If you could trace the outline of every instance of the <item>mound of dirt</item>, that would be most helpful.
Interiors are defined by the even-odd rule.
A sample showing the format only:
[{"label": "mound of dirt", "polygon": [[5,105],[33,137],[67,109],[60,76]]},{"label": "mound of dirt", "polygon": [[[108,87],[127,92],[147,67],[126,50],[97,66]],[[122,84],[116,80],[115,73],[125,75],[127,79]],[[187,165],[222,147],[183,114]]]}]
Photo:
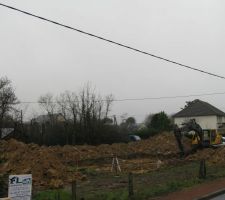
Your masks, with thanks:
[{"label": "mound of dirt", "polygon": [[39,146],[34,144],[25,144],[12,139],[8,141],[1,141],[0,146],[1,158],[4,162],[0,166],[0,174],[23,174],[32,173],[34,185],[37,186],[43,186],[43,187],[47,186],[51,188],[55,188],[62,187],[63,183],[67,183],[72,180],[78,178],[82,177],[80,173],[69,171],[67,166],[62,162],[64,154],[63,148],[55,147],[57,148]]},{"label": "mound of dirt", "polygon": [[161,134],[146,140],[142,140],[138,142],[132,142],[127,144],[123,143],[117,143],[110,145],[105,144],[97,146],[76,146],[78,151],[80,152],[81,158],[82,159],[93,159],[112,156],[113,154],[119,156],[117,157],[122,157],[126,158],[136,154],[139,155],[139,154],[143,154],[151,156],[163,155],[176,154],[177,152],[177,147],[173,134],[169,133],[164,133],[162,134]]},{"label": "mound of dirt", "polygon": [[[79,162],[92,160],[92,167],[103,172],[104,170],[99,168],[98,162],[107,158],[111,159],[113,155],[116,155],[121,161],[122,168],[128,171],[149,171],[157,169],[162,166],[165,166],[180,162],[179,159],[177,145],[173,133],[164,133],[143,141],[127,143],[119,143],[110,145],[104,144],[97,146],[83,145],[71,146],[67,145],[62,147],[58,146],[47,147],[34,144],[25,144],[13,139],[6,141],[0,141],[0,158],[1,162],[0,167],[0,174],[21,174],[32,173],[34,186],[49,188],[57,188],[67,184],[75,179],[85,179],[85,176],[81,174],[77,168]],[[200,150],[194,154],[187,157],[184,161],[191,160],[196,160],[205,159],[212,164],[215,163],[225,164],[225,147],[221,147],[216,149],[208,148],[209,149]],[[110,171],[110,161],[106,165],[102,165],[106,170]],[[186,146],[190,146],[190,141],[185,141]]]}]

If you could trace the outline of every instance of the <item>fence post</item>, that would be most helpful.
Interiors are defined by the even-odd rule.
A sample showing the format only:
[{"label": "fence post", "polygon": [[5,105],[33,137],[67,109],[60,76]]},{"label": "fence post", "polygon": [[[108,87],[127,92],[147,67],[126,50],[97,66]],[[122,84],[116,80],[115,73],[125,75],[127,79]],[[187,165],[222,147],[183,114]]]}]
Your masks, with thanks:
[{"label": "fence post", "polygon": [[57,200],[57,191],[55,191],[54,194],[54,199]]},{"label": "fence post", "polygon": [[206,168],[205,159],[202,159],[200,162],[199,174],[199,178],[202,179],[206,178]]},{"label": "fence post", "polygon": [[60,194],[60,190],[58,190],[57,195],[57,199],[60,200],[61,199]]},{"label": "fence post", "polygon": [[76,180],[72,182],[72,200],[76,200],[77,192],[77,184]]},{"label": "fence post", "polygon": [[55,189],[55,194],[54,197],[55,195],[54,199],[56,200],[60,200],[60,190],[58,189],[56,191]]},{"label": "fence post", "polygon": [[132,197],[134,195],[133,186],[133,174],[130,172],[128,176],[128,191],[129,197]]}]

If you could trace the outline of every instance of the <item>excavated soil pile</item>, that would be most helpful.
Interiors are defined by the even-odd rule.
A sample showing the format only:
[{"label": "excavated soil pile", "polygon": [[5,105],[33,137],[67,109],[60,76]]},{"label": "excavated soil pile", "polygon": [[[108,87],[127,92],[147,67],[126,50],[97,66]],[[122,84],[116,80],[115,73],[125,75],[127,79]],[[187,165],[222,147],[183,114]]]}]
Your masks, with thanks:
[{"label": "excavated soil pile", "polygon": [[220,164],[225,165],[225,146],[221,146],[214,149],[212,148],[207,148],[200,150],[193,154],[188,156],[188,159],[191,160],[198,160],[205,159],[210,164]]},{"label": "excavated soil pile", "polygon": [[128,158],[132,158],[132,157],[145,154],[146,155],[152,156],[165,155],[175,154],[177,152],[177,148],[176,143],[174,139],[174,136],[170,133],[162,133],[164,134],[158,135],[147,140],[143,140],[138,142],[132,142],[127,144],[123,143],[117,143],[110,145],[105,144],[97,146],[76,146],[77,149],[80,153],[81,159],[94,159],[113,156],[111,155],[115,154],[119,157]]},{"label": "excavated soil pile", "polygon": [[[137,171],[154,170],[162,166],[179,163],[177,144],[172,133],[164,133],[143,141],[133,142],[126,144],[123,143],[119,144],[93,146],[87,145],[71,146],[67,145],[63,147],[57,146],[52,147],[40,146],[33,144],[26,144],[12,139],[8,141],[0,141],[0,158],[1,162],[0,167],[0,174],[21,174],[32,173],[34,186],[48,187],[56,188],[67,184],[75,179],[83,179],[86,177],[78,172],[76,167],[79,162],[91,161],[90,167],[95,169],[99,168],[98,162],[99,162],[107,158],[112,158],[112,155],[117,155],[121,163],[123,169],[128,169],[124,171],[136,170]],[[195,154],[189,156],[186,160],[197,160],[204,158],[213,163],[225,163],[225,147],[221,147],[216,149],[206,149],[199,151]],[[100,167],[104,168],[109,171],[111,166],[108,162],[106,167],[101,165]],[[190,146],[190,141],[185,141],[185,144]],[[97,169],[103,171],[104,169]]]},{"label": "excavated soil pile", "polygon": [[[67,183],[77,178],[82,178],[81,174],[72,172],[68,170],[68,168],[60,158],[61,156],[63,159],[64,148],[60,151],[54,151],[54,149],[50,147],[41,147],[37,145],[33,144],[25,144],[12,139],[8,141],[1,141],[0,144],[1,159],[3,162],[0,166],[0,173],[3,174],[7,173],[8,174],[21,174],[32,173],[34,185],[37,186],[43,186],[43,187],[47,186],[51,188],[57,188],[61,187],[65,183]],[[73,156],[73,153],[69,154]]]}]

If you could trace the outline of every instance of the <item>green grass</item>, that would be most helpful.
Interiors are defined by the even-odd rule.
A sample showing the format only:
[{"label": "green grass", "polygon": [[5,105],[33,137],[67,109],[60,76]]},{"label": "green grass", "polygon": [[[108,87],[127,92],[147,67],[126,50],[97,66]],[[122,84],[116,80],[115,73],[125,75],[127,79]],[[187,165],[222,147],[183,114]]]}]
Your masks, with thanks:
[{"label": "green grass", "polygon": [[146,189],[146,188],[141,191],[136,193],[135,195],[135,199],[145,199],[151,197],[157,196],[171,192],[178,191],[176,190],[182,189],[188,187],[190,187],[197,184],[201,183],[202,181],[198,179],[190,179],[192,180],[180,181],[175,181],[167,182],[167,183],[160,186],[156,186],[151,188],[152,189]]},{"label": "green grass", "polygon": [[[179,190],[209,181],[224,177],[225,175],[224,166],[219,166],[215,165],[207,166],[207,175],[206,179],[198,179],[199,166],[199,162],[194,161],[177,166],[171,167],[167,167],[163,169],[156,171],[143,174],[133,174],[134,184],[134,193],[133,200],[143,200],[158,196]],[[95,170],[86,168],[80,168],[79,170],[88,175],[88,182],[78,182],[78,186],[77,190],[78,194],[78,200],[82,197],[86,200],[128,200],[128,191],[127,174],[123,174],[119,177],[113,177],[111,173],[106,174],[97,172]],[[34,200],[56,200],[56,190],[41,192],[34,196]],[[71,198],[69,191],[61,190],[60,192],[61,200],[66,200]]]},{"label": "green grass", "polygon": [[[143,187],[137,191],[133,191],[136,193],[133,197],[134,200],[140,200],[164,194],[178,190],[183,188],[192,186],[202,182],[201,180],[197,179],[192,179],[188,181],[170,181],[164,184],[153,186],[155,187]],[[128,193],[127,189],[119,189],[115,191],[107,191],[103,192],[99,191],[95,192],[94,193],[85,195],[85,200],[128,200]],[[35,200],[70,200],[72,195],[68,193],[70,192],[64,190],[60,190],[60,199],[56,199],[58,191],[54,190],[49,190],[47,191],[41,192],[36,195],[34,199]]]},{"label": "green grass", "polygon": [[[185,181],[174,181],[168,182],[165,184],[159,185],[152,187],[149,188],[145,186],[144,188],[142,185],[142,189],[138,189],[140,190],[133,192],[135,193],[132,199],[137,200],[144,200],[148,198],[157,196],[171,192],[176,191],[183,188],[190,187],[197,184],[201,183],[202,181],[198,179],[191,179],[193,180]],[[85,197],[86,200],[129,200],[127,188],[122,190],[120,190],[113,192],[99,192]]]},{"label": "green grass", "polygon": [[35,200],[71,200],[71,195],[68,191],[62,190],[45,190],[47,191],[43,191],[36,194],[32,199]]}]

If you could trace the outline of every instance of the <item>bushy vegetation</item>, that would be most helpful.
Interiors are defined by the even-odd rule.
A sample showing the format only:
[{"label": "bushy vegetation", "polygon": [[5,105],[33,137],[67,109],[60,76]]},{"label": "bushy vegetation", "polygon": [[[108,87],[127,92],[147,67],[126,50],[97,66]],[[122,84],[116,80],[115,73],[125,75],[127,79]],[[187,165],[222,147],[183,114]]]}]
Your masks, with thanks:
[{"label": "bushy vegetation", "polygon": [[16,130],[21,140],[28,143],[33,142],[42,145],[64,145],[87,144],[96,145],[106,143],[104,144],[109,144],[129,141],[129,135],[139,135],[142,139],[146,139],[162,132],[171,130],[171,122],[168,116],[165,112],[161,112],[148,116],[143,125],[143,127],[139,127],[136,123],[136,121],[133,117],[129,117],[120,124],[118,125],[109,118],[104,118],[99,120],[92,117],[87,121],[79,121],[75,122],[70,120],[66,120],[61,122],[54,121],[54,120],[43,123],[33,122],[30,124],[23,124],[23,126],[18,125]]},{"label": "bushy vegetation", "polygon": [[3,76],[0,80],[0,128],[10,127],[15,129],[14,133],[14,137],[28,143],[32,142],[42,145],[64,145],[68,144],[72,145],[79,144],[87,144],[96,145],[106,143],[129,142],[129,135],[134,134],[138,135],[144,139],[164,131],[169,131],[171,128],[171,123],[169,118],[165,112],[156,113],[156,114],[148,116],[145,121],[145,127],[140,128],[136,122],[135,117],[129,117],[125,119],[119,124],[117,124],[117,120],[115,116],[109,116],[114,98],[113,95],[109,94],[104,97],[96,93],[89,83],[78,92],[65,91],[57,96],[48,93],[41,96],[38,101],[40,107],[43,111],[43,115],[34,117],[30,123],[23,124],[23,113],[14,106],[18,103],[11,81],[7,78]]},{"label": "bushy vegetation", "polygon": [[139,136],[143,139],[146,139],[159,133],[156,129],[152,128],[145,127],[145,128],[138,130],[137,130],[132,133]]},{"label": "bushy vegetation", "polygon": [[95,92],[95,90],[89,83],[78,92],[65,91],[57,96],[53,96],[52,94],[48,93],[41,96],[38,101],[43,112],[43,116],[35,116],[30,123],[23,124],[23,113],[15,107],[18,101],[10,80],[6,77],[0,78],[0,139],[1,137],[1,128],[8,128],[6,127],[14,128],[14,135],[13,137],[29,143],[30,142],[36,143],[42,145],[62,145],[69,144],[73,145],[78,144],[95,144],[121,142],[127,141],[127,137],[117,124],[116,119],[108,116],[111,110],[113,100],[113,96],[110,94],[103,97]]},{"label": "bushy vegetation", "polygon": [[53,125],[47,124],[42,124],[41,127],[38,123],[30,125],[25,125],[22,127],[23,131],[22,131],[25,135],[22,140],[25,142],[29,143],[33,142],[42,145],[49,145],[47,146],[55,145],[63,145],[70,144],[68,145],[83,144],[89,144],[96,145],[104,143],[109,144],[121,142],[128,142],[128,135],[121,130],[119,126],[114,125],[110,125],[100,124],[91,130],[84,129],[80,128],[74,129],[73,123],[57,123]]},{"label": "bushy vegetation", "polygon": [[172,129],[172,124],[171,120],[168,116],[164,111],[154,114],[152,114],[146,117],[145,121],[145,125],[143,128],[135,130],[133,133],[133,134],[138,135],[142,138],[145,139],[155,135],[161,133],[165,131],[171,131]]},{"label": "bushy vegetation", "polygon": [[157,132],[168,131],[171,129],[171,122],[167,114],[163,111],[158,113],[157,113],[153,115],[150,123],[148,126],[150,128],[152,128],[156,130]]}]

